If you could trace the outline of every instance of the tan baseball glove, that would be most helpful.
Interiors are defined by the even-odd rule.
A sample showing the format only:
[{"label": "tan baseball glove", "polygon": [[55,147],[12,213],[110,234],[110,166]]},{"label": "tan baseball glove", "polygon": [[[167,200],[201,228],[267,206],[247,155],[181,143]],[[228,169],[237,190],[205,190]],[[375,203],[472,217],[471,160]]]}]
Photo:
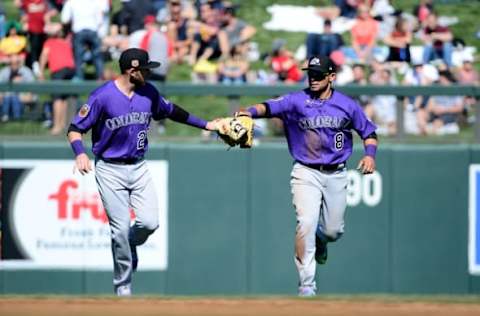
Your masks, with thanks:
[{"label": "tan baseball glove", "polygon": [[253,134],[254,122],[252,118],[248,114],[241,112],[237,112],[234,117],[228,117],[220,119],[217,122],[218,126],[217,133],[220,138],[227,144],[232,147],[239,145],[242,148],[251,148],[253,141]]}]

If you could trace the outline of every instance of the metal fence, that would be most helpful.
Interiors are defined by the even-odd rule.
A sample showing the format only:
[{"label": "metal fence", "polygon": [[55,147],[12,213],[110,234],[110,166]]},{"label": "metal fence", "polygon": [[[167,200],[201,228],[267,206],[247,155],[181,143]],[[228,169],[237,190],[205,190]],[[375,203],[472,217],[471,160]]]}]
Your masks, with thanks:
[{"label": "metal fence", "polygon": [[[237,106],[241,96],[263,96],[268,97],[281,95],[293,91],[305,88],[305,85],[286,85],[282,84],[272,85],[255,85],[247,84],[239,86],[230,86],[219,84],[194,84],[186,82],[177,82],[173,83],[167,83],[157,84],[157,86],[162,93],[168,96],[206,96],[211,95],[229,98],[232,109]],[[416,86],[368,85],[364,86],[354,85],[338,86],[338,89],[348,95],[353,96],[367,95],[371,96],[380,95],[394,95],[398,97],[415,96],[450,95],[473,96],[480,100],[480,86],[474,86],[459,85],[445,86],[434,85],[430,86]],[[0,83],[0,92],[29,92],[41,94],[57,93],[76,94],[80,95],[87,94],[100,85],[100,83],[95,81],[84,81],[80,82],[64,81],[44,81],[46,82],[24,83]],[[402,138],[405,136],[404,125],[404,114],[402,103],[398,101],[397,110],[397,138]],[[475,123],[475,141],[480,143],[480,119],[477,119]],[[475,107],[475,117],[480,118],[480,105],[478,102]]]}]

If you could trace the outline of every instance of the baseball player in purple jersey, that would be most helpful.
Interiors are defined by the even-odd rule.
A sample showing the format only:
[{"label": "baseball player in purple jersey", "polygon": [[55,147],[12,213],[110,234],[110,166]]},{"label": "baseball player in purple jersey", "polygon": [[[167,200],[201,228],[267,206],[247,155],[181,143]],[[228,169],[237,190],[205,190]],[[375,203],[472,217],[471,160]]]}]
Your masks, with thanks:
[{"label": "baseball player in purple jersey", "polygon": [[[149,61],[148,53],[140,49],[132,48],[124,51],[119,60],[121,75],[117,80],[107,82],[91,93],[87,103],[81,107],[78,113],[73,119],[68,132],[68,138],[76,157],[75,165],[82,175],[92,170],[91,163],[82,144],[82,134],[92,129],[92,150],[95,157],[95,176],[99,192],[108,217],[111,230],[114,267],[114,276],[113,281],[115,293],[120,296],[131,296],[131,286],[132,274],[136,269],[138,262],[136,247],[144,243],[147,239],[158,227],[158,202],[151,176],[144,160],[144,156],[148,148],[147,134],[151,119],[158,120],[166,118],[206,130],[216,130],[215,124],[196,117],[162,97],[154,86],[145,81],[151,68],[159,67],[160,63]],[[134,224],[130,226],[130,206],[135,212],[136,218]]]},{"label": "baseball player in purple jersey", "polygon": [[246,110],[254,118],[265,117],[269,118],[274,117],[282,119],[290,153],[295,161],[291,175],[291,188],[297,221],[295,247],[295,261],[299,276],[299,296],[312,296],[316,294],[316,285],[315,281],[316,263],[323,264],[327,261],[327,243],[336,241],[344,233],[344,216],[346,207],[347,179],[346,163],[352,152],[352,129],[363,139],[365,154],[358,164],[358,169],[365,174],[372,173],[375,169],[375,157],[377,146],[376,126],[367,119],[362,109],[353,99],[331,88],[336,75],[334,63],[328,58],[312,56],[308,61],[307,68],[309,88],[291,93],[250,107]]}]

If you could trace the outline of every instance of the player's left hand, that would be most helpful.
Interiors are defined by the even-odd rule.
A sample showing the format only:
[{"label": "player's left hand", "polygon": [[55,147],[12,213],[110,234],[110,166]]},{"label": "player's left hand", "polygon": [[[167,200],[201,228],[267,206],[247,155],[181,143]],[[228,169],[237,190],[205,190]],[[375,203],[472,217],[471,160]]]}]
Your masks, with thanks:
[{"label": "player's left hand", "polygon": [[357,170],[361,171],[364,174],[370,174],[374,172],[376,168],[376,166],[374,158],[370,156],[364,156],[360,161],[357,167]]}]

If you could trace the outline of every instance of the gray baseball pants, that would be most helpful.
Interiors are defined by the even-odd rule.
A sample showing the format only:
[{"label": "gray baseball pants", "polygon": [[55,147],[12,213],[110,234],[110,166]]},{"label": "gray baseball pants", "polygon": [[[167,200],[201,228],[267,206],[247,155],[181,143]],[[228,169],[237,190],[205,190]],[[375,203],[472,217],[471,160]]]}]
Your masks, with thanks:
[{"label": "gray baseball pants", "polygon": [[346,168],[335,171],[321,171],[310,168],[296,162],[291,173],[291,189],[293,197],[293,204],[295,208],[297,222],[296,229],[295,252],[295,262],[299,276],[299,287],[311,287],[315,292],[316,288],[315,275],[316,271],[315,252],[315,236],[318,229],[328,241],[334,241],[342,235],[344,230],[344,217],[346,208],[347,178],[347,173]]},{"label": "gray baseball pants", "polygon": [[[129,166],[109,163],[102,160],[97,160],[95,166],[95,175],[98,188],[110,225],[112,242],[111,244],[114,264],[114,275],[113,282],[115,290],[120,286],[131,286],[132,272],[132,261],[130,244],[137,246],[143,244],[152,233],[157,229],[159,224],[158,213],[158,202],[153,182],[145,160]],[[136,218],[134,223],[131,227],[130,209],[134,210]]]}]

